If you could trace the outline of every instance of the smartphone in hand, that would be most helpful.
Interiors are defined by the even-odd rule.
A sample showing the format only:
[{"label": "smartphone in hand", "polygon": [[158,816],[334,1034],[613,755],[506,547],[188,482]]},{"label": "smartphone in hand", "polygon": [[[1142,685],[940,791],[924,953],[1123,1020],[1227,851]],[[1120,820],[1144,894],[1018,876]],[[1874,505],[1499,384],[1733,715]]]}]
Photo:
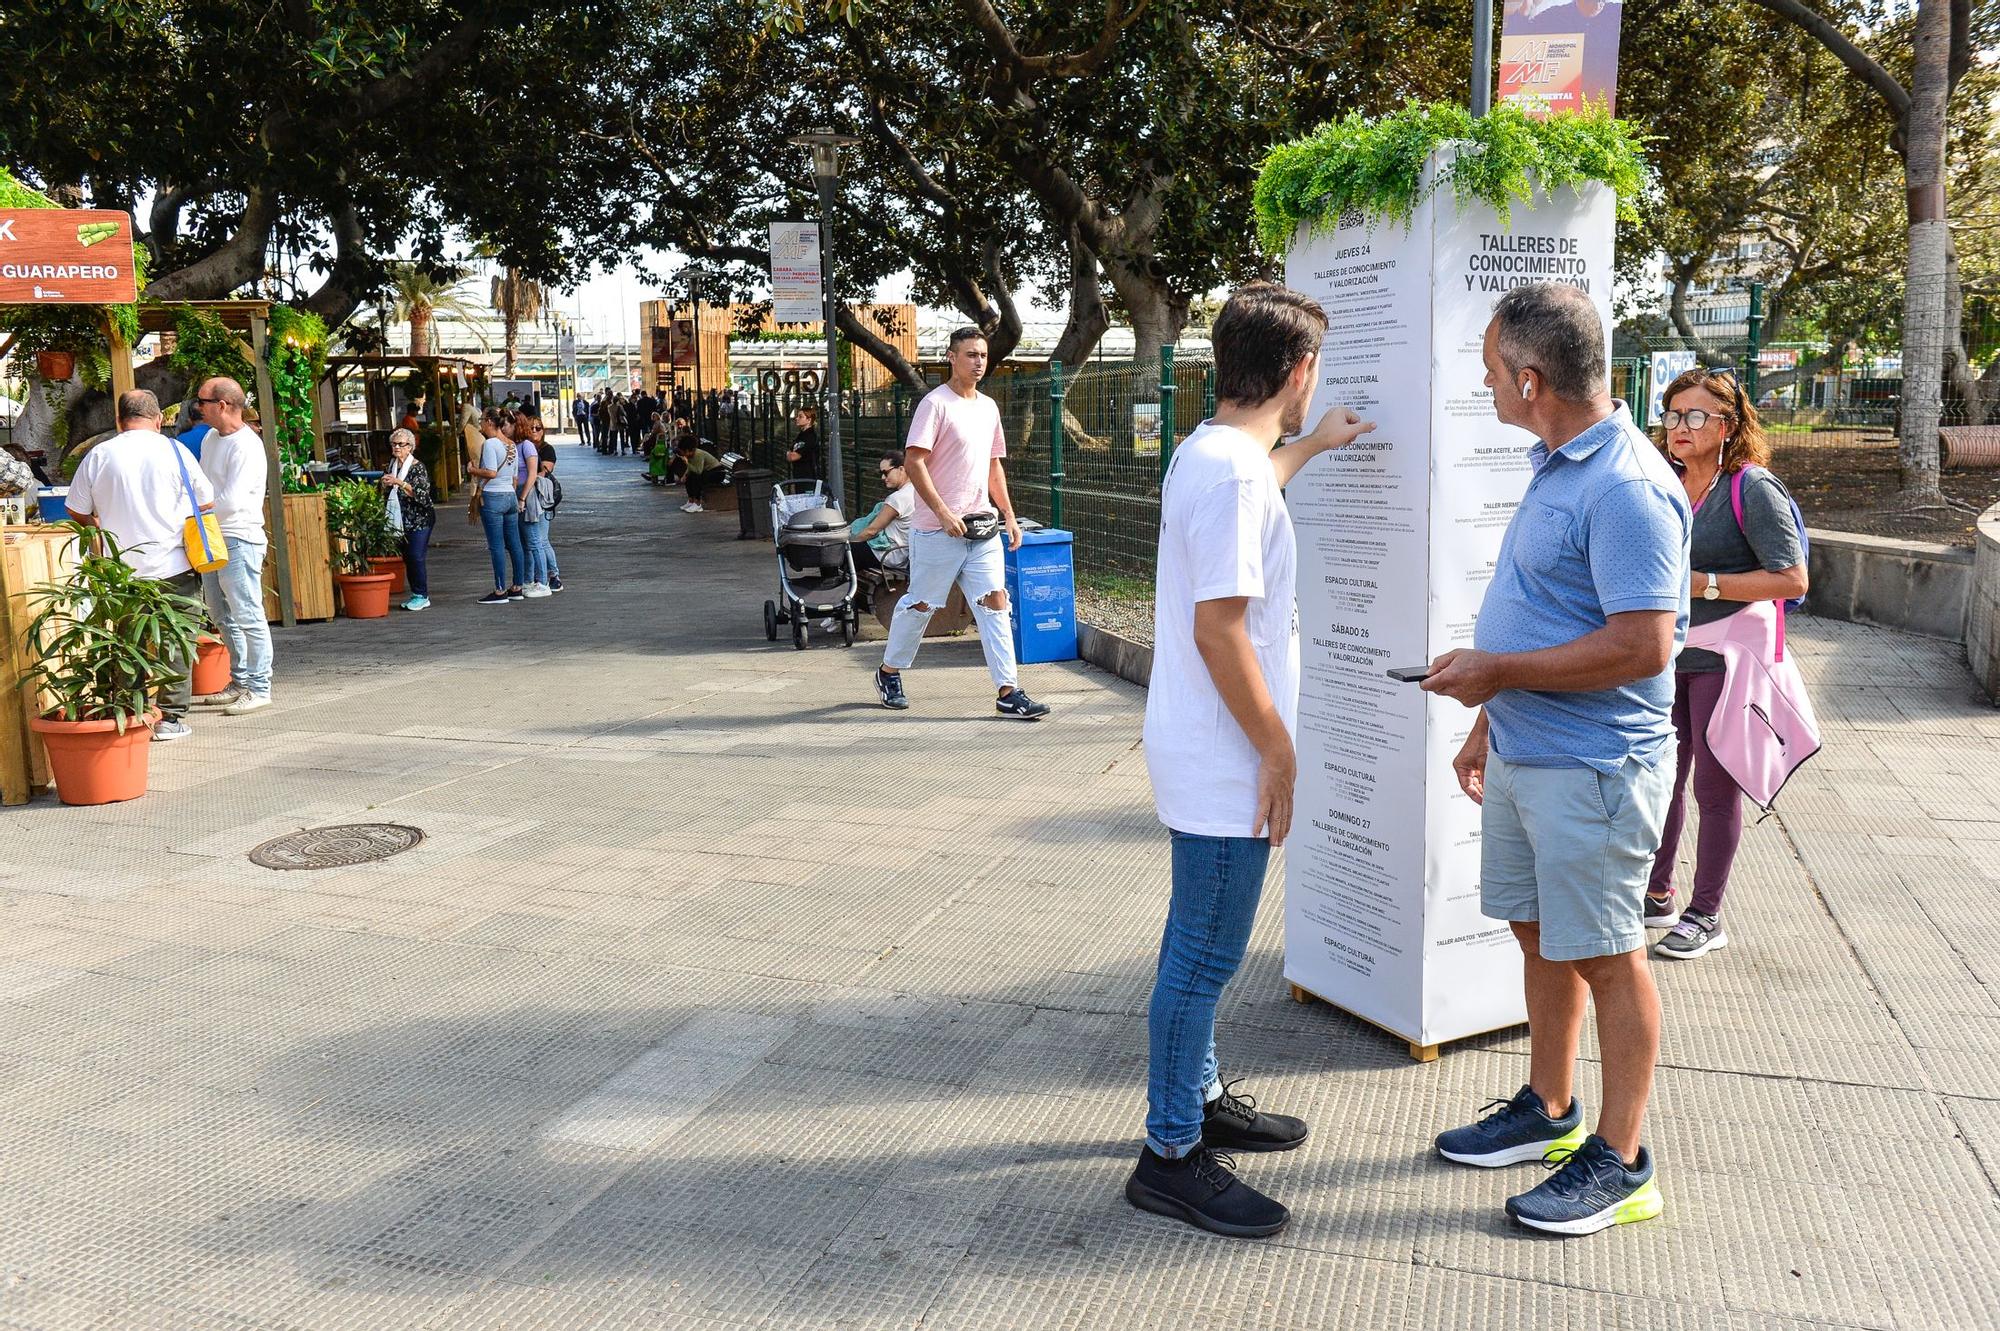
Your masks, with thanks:
[{"label": "smartphone in hand", "polygon": [[1416,666],[1396,667],[1386,670],[1387,677],[1395,681],[1405,683],[1419,683],[1426,679],[1431,671],[1428,665]]}]

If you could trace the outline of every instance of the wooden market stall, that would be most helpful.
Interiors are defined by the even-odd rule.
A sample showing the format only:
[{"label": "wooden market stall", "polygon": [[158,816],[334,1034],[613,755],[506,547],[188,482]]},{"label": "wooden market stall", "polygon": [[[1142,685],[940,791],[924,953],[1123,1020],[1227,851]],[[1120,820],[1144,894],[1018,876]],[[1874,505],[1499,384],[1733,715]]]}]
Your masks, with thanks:
[{"label": "wooden market stall", "polygon": [[[392,398],[394,384],[405,383],[407,397],[419,392],[424,398],[430,426],[442,427],[436,431],[419,433],[418,458],[425,464],[440,498],[449,498],[466,480],[464,449],[460,445],[459,417],[463,406],[484,409],[489,370],[478,361],[448,356],[351,355],[328,357],[320,400],[330,401],[335,419],[343,383],[359,376],[367,415],[365,432],[344,431],[347,442],[361,454],[356,460],[377,468],[389,462],[387,438],[398,422],[400,403]],[[322,432],[317,456],[324,460],[327,435]]]},{"label": "wooden market stall", "polygon": [[46,710],[41,690],[26,677],[35,662],[27,640],[27,627],[38,611],[31,594],[37,589],[62,581],[78,557],[72,532],[57,526],[0,526],[0,801],[7,805],[25,804],[32,794],[48,786],[51,778],[44,744],[29,724]]}]

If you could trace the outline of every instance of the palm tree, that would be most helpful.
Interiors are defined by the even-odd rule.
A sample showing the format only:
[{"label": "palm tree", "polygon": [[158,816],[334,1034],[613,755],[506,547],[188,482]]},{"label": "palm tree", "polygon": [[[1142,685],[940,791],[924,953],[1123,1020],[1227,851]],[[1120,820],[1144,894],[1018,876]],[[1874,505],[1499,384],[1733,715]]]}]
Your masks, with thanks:
[{"label": "palm tree", "polygon": [[410,328],[410,356],[433,355],[431,330],[438,313],[473,324],[476,331],[480,312],[457,293],[455,284],[465,273],[458,268],[429,269],[412,262],[398,262],[393,266],[391,285],[394,319],[408,321]]},{"label": "palm tree", "polygon": [[507,378],[514,378],[519,328],[521,324],[538,318],[546,301],[547,291],[541,283],[527,277],[518,269],[510,265],[501,274],[491,279],[491,307],[502,316],[504,331],[504,373]]}]

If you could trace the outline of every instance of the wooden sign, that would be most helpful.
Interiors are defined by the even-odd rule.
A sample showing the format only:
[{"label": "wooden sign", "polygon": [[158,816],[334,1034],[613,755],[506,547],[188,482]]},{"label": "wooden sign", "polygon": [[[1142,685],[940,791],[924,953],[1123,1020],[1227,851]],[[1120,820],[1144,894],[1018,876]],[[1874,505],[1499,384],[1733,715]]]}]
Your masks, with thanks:
[{"label": "wooden sign", "polygon": [[114,210],[47,209],[0,209],[0,304],[129,304],[137,299],[130,215]]}]

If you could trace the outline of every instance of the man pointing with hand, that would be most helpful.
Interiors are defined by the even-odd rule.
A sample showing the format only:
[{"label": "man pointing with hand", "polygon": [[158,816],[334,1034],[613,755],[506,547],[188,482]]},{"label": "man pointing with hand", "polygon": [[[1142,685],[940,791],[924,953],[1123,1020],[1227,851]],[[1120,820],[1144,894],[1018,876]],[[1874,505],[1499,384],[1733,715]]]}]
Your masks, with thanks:
[{"label": "man pointing with hand", "polygon": [[1143,738],[1159,816],[1172,837],[1172,892],[1149,1014],[1149,1107],[1145,1145],[1125,1191],[1131,1204],[1222,1235],[1253,1238],[1277,1232],[1288,1220],[1287,1208],[1237,1178],[1217,1151],[1283,1151],[1303,1144],[1308,1128],[1297,1118],[1259,1112],[1220,1078],[1214,1051],[1214,1018],[1220,991],[1242,963],[1272,848],[1283,843],[1292,821],[1298,670],[1294,534],[1281,489],[1310,459],[1375,428],[1342,406],[1327,411],[1310,435],[1279,448],[1280,439],[1300,432],[1316,386],[1326,318],[1318,302],[1274,283],[1254,283],[1233,294],[1212,327],[1219,410],[1178,446],[1164,483],[1156,585],[1155,650]]}]

